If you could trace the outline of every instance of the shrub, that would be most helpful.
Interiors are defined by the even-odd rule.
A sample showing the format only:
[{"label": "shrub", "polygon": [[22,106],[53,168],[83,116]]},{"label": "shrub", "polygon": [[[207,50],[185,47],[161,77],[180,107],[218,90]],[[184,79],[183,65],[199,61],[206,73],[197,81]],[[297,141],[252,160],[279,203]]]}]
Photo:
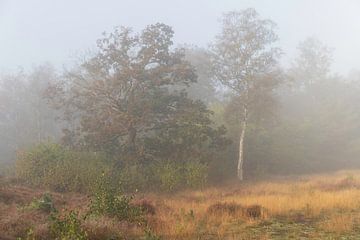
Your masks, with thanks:
[{"label": "shrub", "polygon": [[[20,179],[25,181],[29,184],[35,186],[44,187],[61,192],[91,192],[98,176],[103,172],[108,172],[112,169],[113,163],[108,161],[103,154],[91,152],[82,152],[72,151],[60,145],[52,143],[42,143],[18,154],[16,164],[16,176]],[[121,183],[122,190],[126,192],[132,192],[136,190],[141,190],[158,189],[168,192],[172,192],[186,187],[195,188],[203,187],[207,181],[208,165],[195,161],[184,162],[168,161],[160,161],[155,163],[127,165],[120,169],[113,171],[112,180],[115,185]]]},{"label": "shrub", "polygon": [[102,174],[98,181],[97,181],[91,201],[90,208],[90,214],[105,215],[112,217],[116,217],[118,220],[122,220],[130,222],[143,223],[144,221],[143,214],[143,210],[139,207],[131,204],[133,197],[131,196],[127,196],[123,194],[120,187],[115,186],[111,182],[106,174]]},{"label": "shrub", "polygon": [[204,187],[207,182],[208,170],[208,166],[205,164],[198,162],[187,162],[185,165],[185,176],[186,186],[188,187],[195,188],[199,188]]},{"label": "shrub", "polygon": [[58,164],[55,165],[53,169],[51,169],[52,175],[48,175],[44,182],[51,184],[48,186],[58,191],[90,192],[96,181],[97,176],[101,175],[101,172],[107,170],[110,165],[106,163],[106,159],[100,154],[93,153],[89,152],[69,152],[69,158],[66,159]]},{"label": "shrub", "polygon": [[208,169],[207,165],[199,162],[193,161],[183,163],[169,162],[161,162],[154,165],[154,175],[158,182],[162,191],[172,192],[186,187],[195,188],[203,187],[207,183]]},{"label": "shrub", "polygon": [[122,187],[125,192],[132,192],[138,190],[145,190],[149,188],[153,182],[151,178],[152,174],[148,165],[142,165],[136,164],[134,165],[126,166],[119,170],[118,175],[120,176],[114,176],[114,178],[118,178],[118,182],[120,182]]},{"label": "shrub", "polygon": [[106,164],[106,160],[103,155],[97,153],[85,152],[77,152],[71,151],[60,145],[52,143],[43,143],[31,148],[28,150],[21,153],[17,156],[16,167],[16,176],[21,179],[34,186],[41,186],[49,188],[56,191],[68,191],[87,192],[94,185],[96,178],[100,173],[108,168],[108,164]]},{"label": "shrub", "polygon": [[16,176],[20,178],[25,180],[32,185],[40,185],[44,183],[44,179],[50,175],[49,171],[58,163],[63,162],[67,155],[65,149],[59,145],[51,143],[44,144],[40,144],[32,148],[27,151],[20,152],[17,157],[16,164]]},{"label": "shrub", "polygon": [[138,190],[142,191],[151,190],[160,190],[166,192],[173,192],[187,187],[192,188],[198,188],[202,187],[207,183],[208,171],[208,167],[206,164],[195,161],[184,162],[166,161],[157,161],[156,163],[127,165],[113,172],[112,180],[115,184],[120,183],[123,191],[126,192],[133,192]]},{"label": "shrub", "polygon": [[184,169],[181,165],[177,164],[174,162],[162,162],[157,164],[153,167],[155,168],[154,172],[160,184],[160,188],[161,190],[171,192],[177,190],[183,186],[184,186]]},{"label": "shrub", "polygon": [[53,239],[58,240],[85,240],[87,239],[87,235],[86,231],[82,228],[81,224],[81,220],[79,218],[78,213],[74,212],[75,211],[70,211],[69,213],[62,217],[58,215],[52,215],[50,219],[51,220],[50,229]]},{"label": "shrub", "polygon": [[50,194],[46,193],[39,199],[34,199],[31,203],[29,207],[31,209],[39,210],[47,213],[56,212],[56,209],[53,202],[52,197]]}]

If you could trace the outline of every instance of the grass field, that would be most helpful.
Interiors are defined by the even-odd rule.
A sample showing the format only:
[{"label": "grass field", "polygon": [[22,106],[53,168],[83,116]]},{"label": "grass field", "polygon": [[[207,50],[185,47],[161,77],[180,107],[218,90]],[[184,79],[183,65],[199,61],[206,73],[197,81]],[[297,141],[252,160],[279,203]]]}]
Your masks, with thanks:
[{"label": "grass field", "polygon": [[[329,174],[272,179],[267,181],[237,183],[194,191],[185,191],[167,195],[151,193],[137,195],[135,201],[146,205],[151,209],[146,217],[149,226],[154,234],[164,239],[336,239],[360,239],[360,172],[354,171],[344,171]],[[2,179],[0,190],[0,239],[15,239],[26,236],[30,228],[36,239],[48,239],[48,218],[47,214],[36,209],[27,208],[32,201],[42,195],[44,191],[31,189]],[[89,218],[84,221],[83,226],[87,233],[89,239],[141,239],[144,231],[137,225],[117,221],[104,217],[99,218]],[[80,214],[87,212],[88,197],[80,194],[67,194],[51,193],[56,207],[64,212],[75,209]]]}]

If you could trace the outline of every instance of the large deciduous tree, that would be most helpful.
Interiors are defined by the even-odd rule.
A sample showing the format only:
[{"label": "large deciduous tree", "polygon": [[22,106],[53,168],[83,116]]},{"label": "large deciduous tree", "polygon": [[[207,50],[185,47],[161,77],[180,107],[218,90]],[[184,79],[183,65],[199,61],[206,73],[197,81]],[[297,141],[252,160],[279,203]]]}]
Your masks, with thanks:
[{"label": "large deciduous tree", "polygon": [[[61,93],[60,101],[70,113],[75,113],[78,122],[77,135],[68,130],[69,136],[81,136],[81,143],[93,148],[120,153],[132,157],[129,159],[142,159],[157,156],[163,156],[166,151],[170,153],[163,158],[169,158],[169,154],[173,155],[181,148],[176,148],[176,144],[191,144],[189,135],[197,134],[197,143],[209,142],[215,131],[223,136],[223,130],[212,130],[210,118],[211,113],[202,102],[189,99],[184,88],[197,80],[194,68],[184,59],[184,51],[180,49],[172,49],[173,30],[165,24],[158,23],[147,27],[140,34],[133,34],[129,28],[118,28],[113,32],[98,41],[98,52],[93,56],[85,61],[77,68],[67,74],[67,79],[59,87],[51,89],[56,93]],[[168,142],[168,149],[158,149],[155,142],[165,147]],[[187,153],[191,152],[188,148],[184,148]],[[165,138],[170,139],[164,143]]]},{"label": "large deciduous tree", "polygon": [[271,21],[261,19],[254,9],[245,9],[247,10],[229,12],[224,15],[222,19],[222,31],[216,36],[216,40],[212,48],[213,53],[212,62],[214,77],[235,94],[236,104],[240,113],[240,126],[239,155],[237,167],[237,175],[239,180],[243,180],[244,141],[249,117],[254,111],[256,106],[264,102],[272,93],[279,81],[279,72],[277,67],[280,51],[277,47],[272,47],[278,38],[274,31],[275,24]]}]

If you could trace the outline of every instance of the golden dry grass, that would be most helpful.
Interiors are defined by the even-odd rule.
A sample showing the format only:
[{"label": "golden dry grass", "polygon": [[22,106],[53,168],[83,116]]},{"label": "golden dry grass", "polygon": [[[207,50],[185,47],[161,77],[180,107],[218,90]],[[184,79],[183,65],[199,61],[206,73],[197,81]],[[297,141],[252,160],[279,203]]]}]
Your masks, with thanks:
[{"label": "golden dry grass", "polygon": [[[335,173],[288,178],[280,178],[258,182],[231,183],[220,187],[211,187],[201,190],[189,190],[171,194],[147,194],[137,197],[136,203],[145,203],[154,208],[154,212],[148,214],[147,219],[149,226],[154,233],[166,239],[292,239],[338,239],[338,236],[353,236],[345,239],[360,239],[359,225],[360,221],[360,171],[343,171]],[[10,239],[16,239],[19,233],[23,234],[29,227],[33,227],[35,232],[43,236],[47,235],[47,217],[41,213],[20,211],[18,206],[27,203],[43,192],[39,190],[33,190],[19,186],[0,187],[0,232]],[[90,239],[102,239],[117,235],[126,236],[126,239],[137,239],[144,232],[137,226],[115,221],[109,218],[103,217],[95,219],[88,219],[83,223]],[[78,194],[67,194],[63,195],[52,193],[57,207],[70,210],[75,209],[81,212],[87,212],[88,198]],[[261,214],[255,215],[249,214],[254,206],[261,206]]]},{"label": "golden dry grass", "polygon": [[319,227],[328,232],[333,232],[337,233],[350,232],[353,230],[354,226],[354,216],[350,214],[334,214],[328,217],[330,218],[319,224]]},{"label": "golden dry grass", "polygon": [[[360,172],[354,171],[342,171],[337,173],[282,179],[254,183],[250,182],[217,188],[208,188],[201,191],[186,191],[171,195],[148,195],[147,197],[156,203],[157,213],[153,220],[153,228],[159,235],[170,236],[174,239],[182,239],[201,234],[202,231],[215,236],[219,239],[229,234],[235,223],[247,226],[272,218],[283,217],[291,219],[296,218],[300,221],[304,219],[316,219],[330,214],[329,218],[319,219],[319,228],[325,231],[336,232],[352,231],[354,216],[342,214],[335,215],[330,213],[337,211],[347,212],[360,210]],[[207,212],[209,207],[219,202],[239,204],[244,207],[255,205],[259,205],[263,207],[261,218],[256,219],[250,218],[241,212],[236,215],[225,212],[214,215]]]}]

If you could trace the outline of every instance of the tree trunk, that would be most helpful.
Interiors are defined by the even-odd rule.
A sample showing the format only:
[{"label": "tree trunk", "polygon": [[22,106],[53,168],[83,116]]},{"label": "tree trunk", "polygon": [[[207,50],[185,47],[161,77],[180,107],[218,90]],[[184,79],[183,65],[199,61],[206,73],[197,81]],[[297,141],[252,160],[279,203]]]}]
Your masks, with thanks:
[{"label": "tree trunk", "polygon": [[244,140],[246,132],[247,122],[247,108],[244,108],[244,117],[241,123],[240,137],[239,148],[239,156],[237,170],[237,176],[239,181],[242,181],[243,179],[243,168],[244,150]]}]

